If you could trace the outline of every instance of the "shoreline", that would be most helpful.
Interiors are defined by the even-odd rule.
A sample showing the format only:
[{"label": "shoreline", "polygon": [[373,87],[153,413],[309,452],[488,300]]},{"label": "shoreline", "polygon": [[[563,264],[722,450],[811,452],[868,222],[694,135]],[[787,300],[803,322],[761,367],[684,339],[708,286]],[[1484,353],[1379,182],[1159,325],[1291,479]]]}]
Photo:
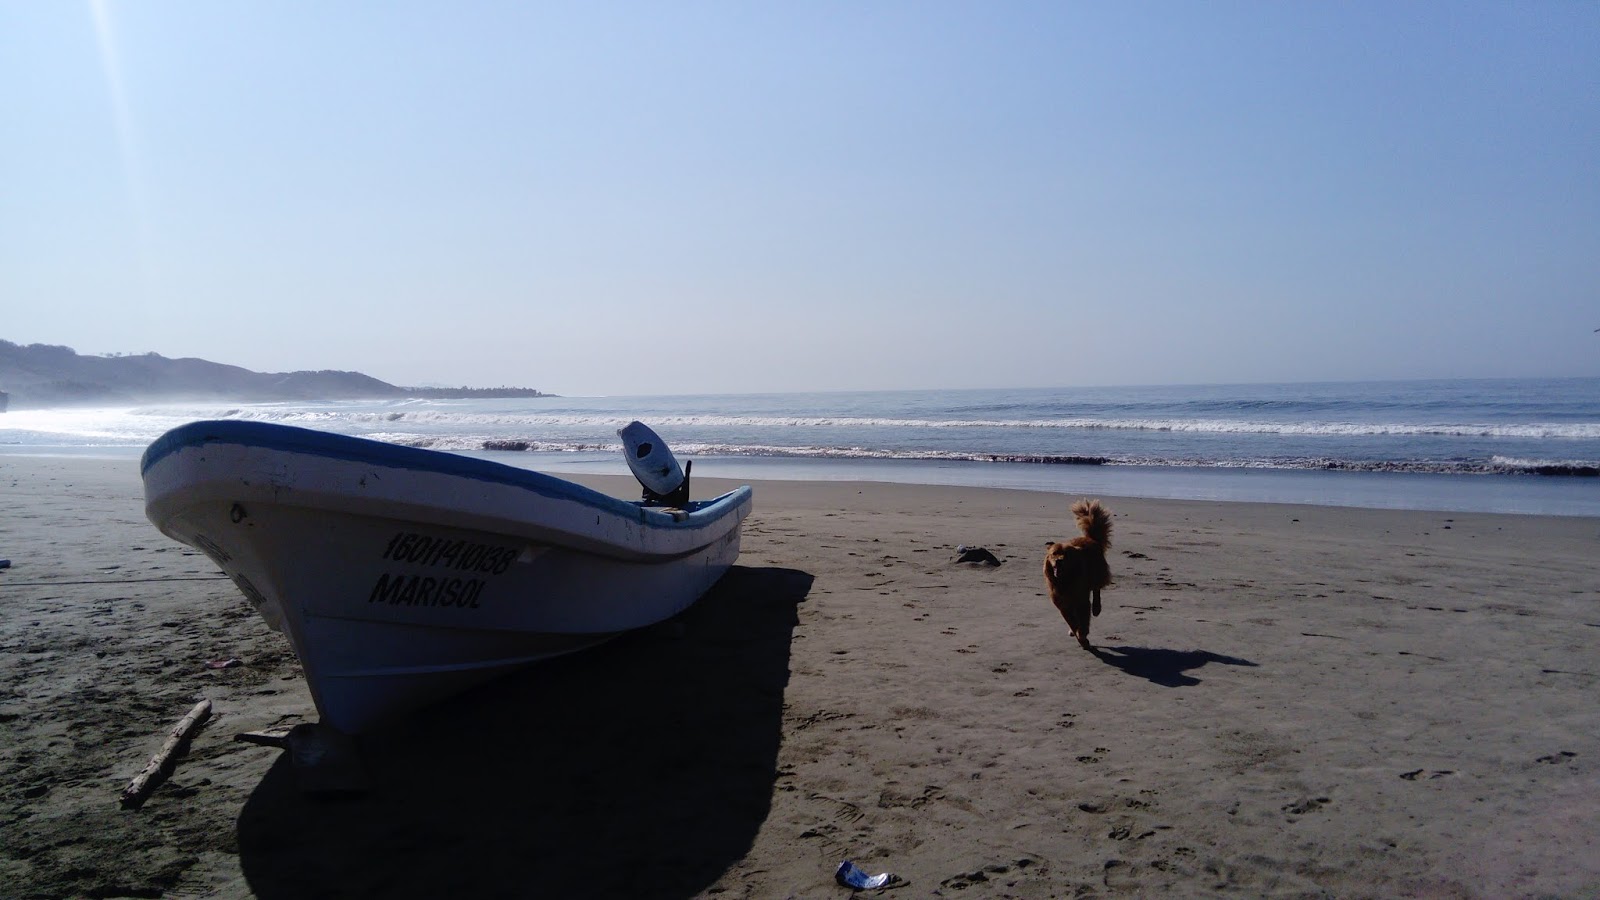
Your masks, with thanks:
[{"label": "shoreline", "polygon": [[[375,787],[365,796],[325,802],[303,796],[281,751],[234,742],[235,733],[316,719],[294,657],[204,556],[164,538],[144,518],[137,470],[117,460],[5,457],[2,476],[11,506],[0,524],[0,682],[0,775],[7,784],[0,879],[23,896],[197,894],[225,896],[516,894],[837,898],[832,872],[843,859],[909,880],[910,895],[1043,897],[1106,892],[1299,896],[1311,893],[1487,897],[1585,894],[1600,887],[1600,755],[1591,752],[1600,714],[1592,700],[1600,654],[1600,575],[1592,565],[1593,519],[1103,497],[1114,513],[1113,585],[1093,632],[1099,655],[1079,650],[1046,598],[1038,565],[1044,542],[1070,537],[1069,498],[1055,493],[864,482],[759,482],[736,569],[679,620],[498,680],[361,743]],[[204,697],[216,714],[170,779],[137,812],[118,809],[117,796],[180,714]],[[997,568],[952,564],[956,545],[985,546],[1005,561]],[[621,497],[632,494],[629,476],[589,475],[573,479]],[[735,482],[704,478],[695,495],[709,497]]]},{"label": "shoreline", "polygon": [[[1005,462],[703,456],[680,454],[699,463],[701,477],[799,483],[845,481],[967,487],[1160,500],[1193,500],[1443,512],[1600,517],[1600,478],[1522,474],[1458,474],[1333,470],[1050,465]],[[565,477],[627,475],[626,463],[614,452],[558,453],[506,451],[451,451]],[[135,470],[145,445],[84,447],[0,445],[0,458],[128,460]]]},{"label": "shoreline", "polygon": [[[1483,513],[1600,518],[1600,479],[1535,475],[1445,474],[1279,469],[1116,466],[1053,466],[976,462],[929,463],[903,460],[807,460],[709,456],[699,463],[701,472],[732,479],[800,483],[846,481],[1103,496],[1152,500],[1205,501],[1404,511]],[[584,461],[544,457],[522,466],[565,475],[626,473],[625,463],[608,454]],[[473,454],[520,466],[501,455]]]}]

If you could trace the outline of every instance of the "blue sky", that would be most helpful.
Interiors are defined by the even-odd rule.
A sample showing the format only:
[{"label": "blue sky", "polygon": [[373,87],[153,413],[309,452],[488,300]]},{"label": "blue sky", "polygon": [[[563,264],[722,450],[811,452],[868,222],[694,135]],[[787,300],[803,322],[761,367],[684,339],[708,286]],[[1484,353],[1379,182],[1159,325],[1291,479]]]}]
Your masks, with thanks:
[{"label": "blue sky", "polygon": [[103,351],[197,356],[265,371],[352,368],[398,384],[522,385],[573,395],[1600,374],[1600,32],[1600,3],[1505,3],[780,3],[2,2],[0,7],[0,338]]}]

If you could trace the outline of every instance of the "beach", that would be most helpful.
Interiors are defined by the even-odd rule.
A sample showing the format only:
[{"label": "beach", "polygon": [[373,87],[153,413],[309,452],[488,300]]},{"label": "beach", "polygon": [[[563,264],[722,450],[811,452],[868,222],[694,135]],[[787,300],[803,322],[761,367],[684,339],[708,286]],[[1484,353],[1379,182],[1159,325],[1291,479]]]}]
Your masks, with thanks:
[{"label": "beach", "polygon": [[[899,897],[1260,896],[1584,897],[1600,893],[1600,702],[1600,570],[1594,565],[1600,519],[1104,497],[1114,516],[1111,587],[1092,632],[1099,654],[1080,650],[1047,598],[1039,566],[1046,541],[1075,537],[1066,494],[988,488],[856,482],[758,482],[737,568],[681,618],[497,681],[360,742],[372,788],[356,797],[307,796],[282,750],[235,741],[235,734],[316,720],[293,655],[206,557],[163,536],[145,519],[137,463],[127,459],[0,457],[0,556],[12,562],[0,575],[0,897],[842,897],[833,873],[843,860],[900,878]],[[198,699],[216,710],[170,778],[137,811],[119,808],[118,795]],[[998,568],[953,563],[957,546],[984,546],[1004,562]],[[638,492],[625,476],[574,478],[622,497]],[[733,483],[696,478],[697,498]]]}]

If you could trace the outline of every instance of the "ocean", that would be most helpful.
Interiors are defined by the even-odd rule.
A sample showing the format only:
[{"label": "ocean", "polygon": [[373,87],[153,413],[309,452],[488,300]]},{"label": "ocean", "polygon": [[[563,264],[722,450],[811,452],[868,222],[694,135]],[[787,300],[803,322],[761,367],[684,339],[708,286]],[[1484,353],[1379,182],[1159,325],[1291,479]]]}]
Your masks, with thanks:
[{"label": "ocean", "polygon": [[1034,489],[1069,494],[1302,503],[1384,508],[1600,516],[1600,378],[1572,378],[1095,388],[958,390],[242,404],[203,402],[102,409],[13,410],[0,415],[0,454],[124,456],[131,459],[166,429],[197,419],[228,418],[278,422],[488,458],[547,472],[627,473],[615,431],[635,418],[652,426],[680,458],[695,460],[695,476],[742,479],[863,480]]}]

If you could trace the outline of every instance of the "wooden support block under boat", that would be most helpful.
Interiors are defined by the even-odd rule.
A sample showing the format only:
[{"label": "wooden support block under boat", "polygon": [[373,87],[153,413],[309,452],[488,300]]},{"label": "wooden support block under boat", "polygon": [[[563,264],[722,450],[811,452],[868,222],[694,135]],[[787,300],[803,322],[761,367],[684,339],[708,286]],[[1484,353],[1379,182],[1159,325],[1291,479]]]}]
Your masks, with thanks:
[{"label": "wooden support block under boat", "polygon": [[367,792],[371,784],[354,738],[329,726],[309,723],[297,725],[292,728],[245,732],[234,735],[236,741],[287,750],[299,790],[306,794],[350,794]]},{"label": "wooden support block under boat", "polygon": [[370,781],[354,738],[332,727],[320,724],[300,724],[291,729],[287,737],[288,750],[298,786],[303,794],[339,794],[362,793],[369,789]]}]

